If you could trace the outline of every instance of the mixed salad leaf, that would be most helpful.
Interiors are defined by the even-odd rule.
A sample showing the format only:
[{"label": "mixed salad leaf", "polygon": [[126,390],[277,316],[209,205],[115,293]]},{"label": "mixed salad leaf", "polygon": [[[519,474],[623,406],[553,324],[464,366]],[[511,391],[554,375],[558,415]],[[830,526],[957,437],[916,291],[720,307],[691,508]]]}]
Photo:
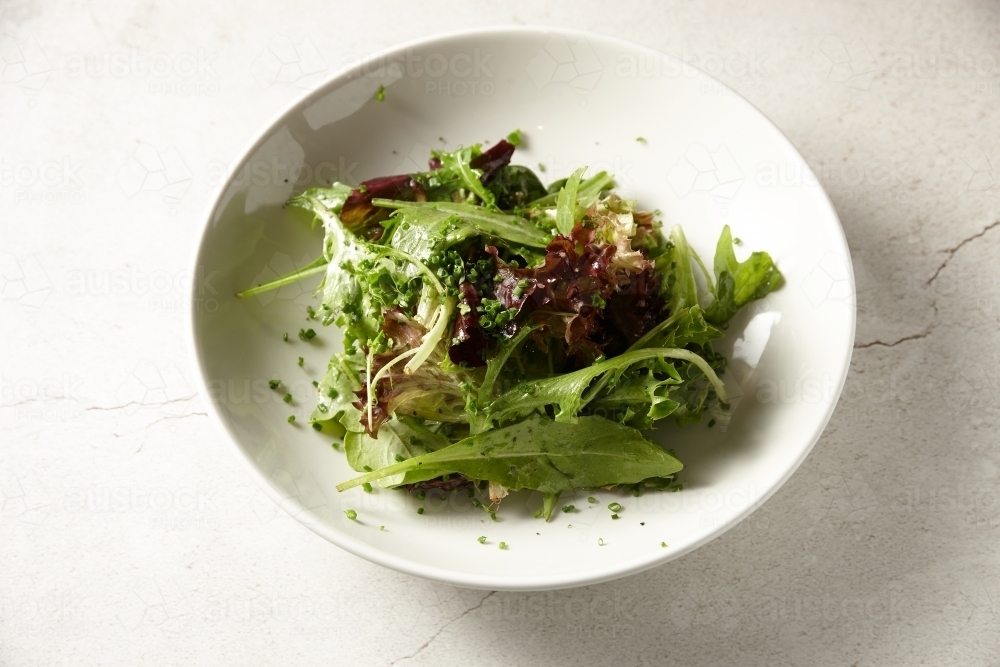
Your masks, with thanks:
[{"label": "mixed salad leaf", "polygon": [[711,274],[676,225],[665,235],[657,216],[616,195],[612,176],[602,172],[588,176],[584,166],[546,188],[530,168],[509,164],[521,135],[514,133],[485,151],[480,145],[432,153],[425,172],[373,178],[355,187],[337,183],[304,191],[287,202],[324,227],[325,237],[321,256],[300,270],[240,294],[253,295],[321,272],[319,319],[344,333],[344,350],[334,355],[318,387],[312,424],[342,433],[348,462],[361,475],[338,486],[341,491],[375,482],[384,487],[487,490],[495,503],[511,491],[530,489],[544,493],[543,516],[550,518],[562,491],[590,487],[667,488],[683,464],[641,433],[669,417],[681,425],[700,421],[706,410],[729,407],[722,376],[728,360],[712,348],[737,312],[780,286],[783,277],[766,251],[738,262],[729,226],[720,235]]}]

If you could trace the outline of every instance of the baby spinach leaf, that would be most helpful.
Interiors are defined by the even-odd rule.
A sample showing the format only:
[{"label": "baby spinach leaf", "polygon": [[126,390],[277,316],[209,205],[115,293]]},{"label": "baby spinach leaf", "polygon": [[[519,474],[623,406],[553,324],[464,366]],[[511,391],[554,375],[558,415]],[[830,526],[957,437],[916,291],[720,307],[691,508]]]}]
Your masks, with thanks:
[{"label": "baby spinach leaf", "polygon": [[532,201],[546,194],[546,190],[539,179],[531,169],[518,165],[507,165],[499,170],[493,179],[489,181],[487,187],[495,196],[497,205],[500,209],[507,210],[524,207]]}]

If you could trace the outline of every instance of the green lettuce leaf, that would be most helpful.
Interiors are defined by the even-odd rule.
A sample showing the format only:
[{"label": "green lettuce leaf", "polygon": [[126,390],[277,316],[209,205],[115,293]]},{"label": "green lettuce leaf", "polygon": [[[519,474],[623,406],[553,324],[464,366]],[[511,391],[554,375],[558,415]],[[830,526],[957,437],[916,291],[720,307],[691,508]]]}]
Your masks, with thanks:
[{"label": "green lettuce leaf", "polygon": [[358,399],[354,393],[361,389],[364,373],[364,357],[359,353],[352,356],[342,353],[332,355],[325,374],[317,386],[317,403],[310,417],[311,422],[337,421],[346,427],[352,424],[355,430],[360,430],[358,410],[351,403]]},{"label": "green lettuce leaf", "polygon": [[523,421],[500,429],[468,437],[442,449],[387,466],[339,485],[338,490],[343,491],[362,484],[418,470],[427,479],[450,473],[462,474],[472,479],[491,481],[513,490],[532,489],[547,493],[557,493],[576,488],[638,483],[651,478],[669,477],[683,468],[682,464],[646,438],[637,430],[597,416],[581,417],[577,423],[558,422],[540,415],[534,415]]},{"label": "green lettuce leaf", "polygon": [[[625,422],[638,428],[649,428],[657,420],[672,416],[681,424],[697,422],[708,407],[715,390],[712,384],[706,382],[704,372],[691,364],[674,362],[656,367],[634,367],[622,374],[615,384],[609,386],[609,377],[600,378],[592,390],[596,397],[589,407],[590,411],[600,414],[611,414],[618,418],[628,417]],[[695,306],[676,313],[658,325],[630,347],[629,352],[644,349],[666,347],[683,348],[700,355],[718,375],[725,369],[726,359],[713,350],[712,341],[722,338],[724,334],[706,322],[700,307]]]},{"label": "green lettuce leaf", "polygon": [[[371,437],[364,432],[348,431],[344,439],[347,461],[354,470],[359,471],[382,469],[403,460],[407,460],[451,445],[447,439],[425,427],[419,420],[400,416],[384,423],[379,430],[377,439]],[[429,471],[421,468],[381,478],[377,481],[381,487],[387,488],[429,480],[437,476]]]},{"label": "green lettuce leaf", "polygon": [[713,324],[725,327],[735,314],[749,302],[764,298],[781,284],[782,276],[768,253],[756,251],[744,262],[738,262],[735,256],[734,245],[729,225],[724,227],[718,242],[714,263],[714,269],[716,280],[713,292],[715,298],[705,312],[706,319]]},{"label": "green lettuce leaf", "polygon": [[[605,171],[601,171],[580,183],[577,192],[577,204],[583,208],[587,208],[595,202],[602,192],[614,186],[614,178]],[[569,179],[560,179],[550,184],[548,188],[548,194],[540,197],[530,203],[530,208],[535,209],[550,208],[556,206],[560,192]]]},{"label": "green lettuce leaf", "polygon": [[575,423],[580,412],[595,396],[603,384],[587,391],[594,380],[607,375],[604,385],[614,386],[625,371],[637,364],[654,365],[668,359],[684,361],[702,373],[722,400],[726,399],[725,389],[711,366],[700,356],[688,350],[677,348],[652,348],[632,351],[574,372],[543,379],[519,383],[488,406],[485,413],[491,420],[501,423],[519,418],[549,406],[556,406],[555,421]]},{"label": "green lettuce leaf", "polygon": [[587,170],[585,166],[574,171],[558,194],[556,208],[556,227],[560,234],[568,236],[576,223],[577,215],[577,197],[583,173]]},{"label": "green lettuce leaf", "polygon": [[472,226],[479,234],[496,237],[514,244],[524,245],[535,248],[544,248],[551,240],[551,236],[528,220],[522,217],[488,210],[472,204],[449,202],[407,202],[383,199],[374,199],[373,205],[389,208],[402,209],[411,208],[430,209],[446,214],[456,216],[462,221]]}]

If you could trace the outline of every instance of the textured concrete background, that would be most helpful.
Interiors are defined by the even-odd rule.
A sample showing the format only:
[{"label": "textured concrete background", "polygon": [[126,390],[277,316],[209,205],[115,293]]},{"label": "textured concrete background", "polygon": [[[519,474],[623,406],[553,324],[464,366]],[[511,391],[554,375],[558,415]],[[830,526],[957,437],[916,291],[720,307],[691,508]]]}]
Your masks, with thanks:
[{"label": "textured concrete background", "polygon": [[[0,661],[1,665],[116,664],[557,665],[995,665],[1000,658],[1000,454],[997,447],[1000,331],[1000,8],[993,2],[830,3],[810,2],[597,2],[435,3],[208,3],[72,3],[5,0],[0,6],[0,510]],[[611,34],[658,48],[704,68],[744,94],[790,136],[827,188],[847,231],[858,277],[859,335],[845,394],[821,442],[790,482],[746,522],[698,552],[656,570],[609,584],[556,593],[492,594],[450,588],[387,571],[340,551],[287,517],[258,491],[207,418],[188,367],[183,316],[190,277],[185,273],[202,212],[228,163],[257,129],[312,81],[375,51],[437,31],[508,23],[566,26]]]}]

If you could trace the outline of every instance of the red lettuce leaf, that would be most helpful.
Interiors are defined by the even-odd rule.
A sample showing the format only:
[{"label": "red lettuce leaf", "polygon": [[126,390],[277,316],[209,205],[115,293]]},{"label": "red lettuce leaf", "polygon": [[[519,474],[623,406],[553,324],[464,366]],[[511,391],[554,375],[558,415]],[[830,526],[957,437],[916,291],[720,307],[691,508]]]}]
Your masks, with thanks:
[{"label": "red lettuce leaf", "polygon": [[384,230],[378,223],[388,218],[392,211],[389,209],[377,207],[372,204],[373,198],[379,198],[409,201],[423,201],[426,197],[422,186],[409,175],[400,175],[380,177],[365,181],[349,195],[342,208],[340,218],[343,224],[354,233],[371,241],[380,238]]}]

